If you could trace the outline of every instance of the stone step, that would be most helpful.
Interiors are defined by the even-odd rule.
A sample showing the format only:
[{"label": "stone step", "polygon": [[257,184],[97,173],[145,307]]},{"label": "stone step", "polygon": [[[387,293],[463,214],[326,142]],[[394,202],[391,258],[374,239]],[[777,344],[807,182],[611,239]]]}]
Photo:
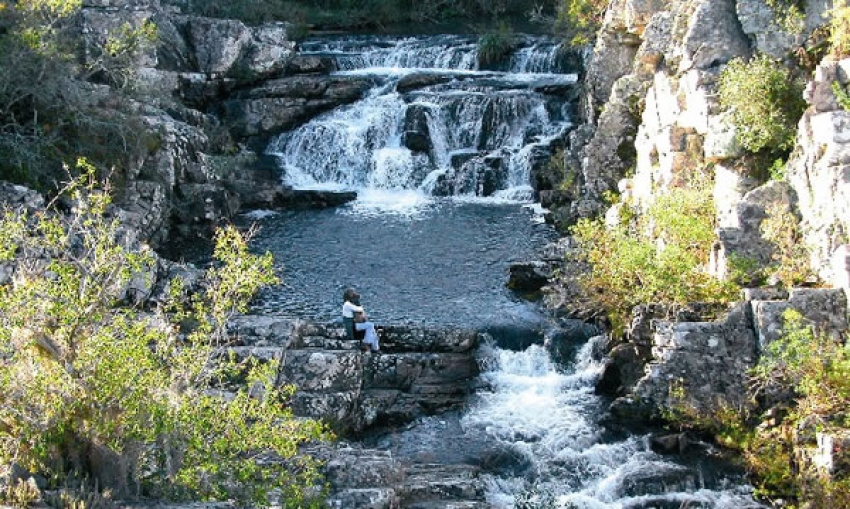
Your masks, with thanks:
[{"label": "stone step", "polygon": [[484,502],[485,487],[482,481],[478,478],[479,468],[469,465],[453,465],[426,464],[422,465],[412,465],[408,467],[404,484],[400,491],[400,495],[404,503],[404,507],[448,507],[447,503],[464,504],[455,507],[472,507]]}]

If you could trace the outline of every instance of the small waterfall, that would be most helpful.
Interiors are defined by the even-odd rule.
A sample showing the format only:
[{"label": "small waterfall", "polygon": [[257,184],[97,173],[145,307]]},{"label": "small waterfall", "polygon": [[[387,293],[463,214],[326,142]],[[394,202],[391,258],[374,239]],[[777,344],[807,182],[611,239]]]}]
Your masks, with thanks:
[{"label": "small waterfall", "polygon": [[511,57],[509,68],[512,73],[551,73],[556,72],[561,67],[560,60],[563,50],[562,44],[540,43],[524,47],[517,50]]},{"label": "small waterfall", "polygon": [[341,70],[348,71],[359,69],[376,68],[436,69],[473,70],[477,69],[477,47],[474,39],[468,37],[447,35],[438,37],[422,38],[413,37],[398,39],[392,39],[373,37],[353,37],[324,41],[306,42],[302,44],[302,53],[323,55],[333,57]]},{"label": "small waterfall", "polygon": [[[465,36],[437,36],[424,38],[350,37],[320,39],[302,42],[302,53],[334,57],[342,74],[367,72],[378,77],[381,83],[362,101],[334,110],[272,140],[266,151],[279,157],[284,183],[297,188],[416,191],[425,195],[489,197],[525,202],[532,198],[531,177],[534,168],[547,164],[553,145],[565,137],[572,125],[569,118],[570,103],[551,88],[572,86],[575,75],[558,75],[557,44],[527,38],[512,59],[511,72],[476,71],[477,39]],[[445,75],[438,83],[399,93],[394,86],[403,75],[412,73]]]},{"label": "small waterfall", "polygon": [[545,348],[533,345],[523,351],[510,351],[494,348],[484,354],[484,379],[490,390],[479,392],[473,405],[461,421],[467,434],[487,436],[515,459],[515,469],[487,475],[488,500],[494,507],[509,508],[532,490],[558,507],[597,508],[660,507],[689,507],[731,509],[762,507],[754,501],[739,479],[726,479],[723,474],[706,472],[699,467],[678,463],[649,451],[647,437],[633,436],[618,441],[607,438],[605,429],[599,423],[605,407],[604,401],[594,394],[594,385],[604,366],[592,358],[598,336],[584,344],[577,354],[571,369],[561,369],[552,362]]}]

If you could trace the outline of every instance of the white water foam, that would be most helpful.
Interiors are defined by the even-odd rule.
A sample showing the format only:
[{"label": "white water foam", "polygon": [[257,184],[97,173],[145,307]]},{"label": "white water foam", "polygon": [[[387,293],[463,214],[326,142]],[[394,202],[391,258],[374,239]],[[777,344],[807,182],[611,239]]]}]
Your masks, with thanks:
[{"label": "white water foam", "polygon": [[648,450],[648,436],[634,436],[618,441],[604,441],[604,428],[598,423],[604,404],[593,392],[604,365],[593,359],[592,353],[596,347],[591,339],[579,350],[572,370],[565,371],[554,365],[545,348],[534,345],[521,352],[492,349],[485,353],[483,379],[491,390],[478,393],[474,404],[461,421],[467,433],[485,434],[520,459],[517,463],[529,466],[524,475],[486,475],[487,501],[495,508],[512,508],[517,502],[517,497],[528,489],[527,478],[532,474],[537,489],[548,494],[557,507],[572,507],[584,509],[626,509],[630,507],[654,507],[652,501],[669,505],[678,501],[698,507],[722,509],[762,507],[753,501],[749,488],[735,484],[713,490],[705,489],[705,481],[699,471],[673,462]]},{"label": "white water foam", "polygon": [[[511,72],[476,71],[476,39],[464,36],[439,36],[431,38],[346,37],[303,42],[303,52],[334,57],[340,69],[339,75],[378,75],[378,85],[362,100],[320,116],[272,142],[266,152],[276,155],[281,163],[284,183],[297,189],[357,190],[360,203],[367,192],[408,190],[441,196],[459,196],[466,200],[493,203],[529,203],[536,195],[530,184],[532,166],[539,165],[554,139],[564,136],[570,126],[565,106],[552,106],[562,100],[536,92],[536,87],[575,83],[575,75],[557,74],[556,43],[528,43],[516,53]],[[432,72],[456,78],[452,81],[403,94],[395,92],[396,81],[407,74]],[[365,210],[403,210],[412,202],[407,197],[394,207],[381,200],[355,206]],[[427,143],[427,149],[412,150],[411,135],[418,144]],[[557,119],[549,115],[552,108],[560,108]]]}]

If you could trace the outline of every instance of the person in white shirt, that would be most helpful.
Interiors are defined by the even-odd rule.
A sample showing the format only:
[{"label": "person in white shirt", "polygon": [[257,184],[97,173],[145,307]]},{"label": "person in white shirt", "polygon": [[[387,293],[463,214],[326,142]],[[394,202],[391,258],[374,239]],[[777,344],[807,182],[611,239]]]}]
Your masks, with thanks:
[{"label": "person in white shirt", "polygon": [[359,303],[360,296],[353,288],[347,288],[344,293],[344,302],[342,310],[343,321],[347,334],[351,340],[356,338],[354,331],[364,331],[365,335],[363,341],[364,345],[372,352],[377,352],[380,350],[379,343],[379,338],[375,328],[375,324],[367,319],[364,308]]}]

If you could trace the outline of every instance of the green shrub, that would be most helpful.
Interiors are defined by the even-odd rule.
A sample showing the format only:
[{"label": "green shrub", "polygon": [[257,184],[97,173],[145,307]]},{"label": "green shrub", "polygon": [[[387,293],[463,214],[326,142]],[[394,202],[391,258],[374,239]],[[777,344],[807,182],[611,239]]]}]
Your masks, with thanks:
[{"label": "green shrub", "polygon": [[[0,218],[0,261],[14,265],[13,281],[0,286],[0,464],[14,463],[57,480],[71,473],[83,478],[98,478],[97,461],[90,457],[113,458],[99,468],[113,470],[114,485],[100,487],[155,496],[234,500],[266,504],[269,490],[281,489],[285,500],[300,503],[317,477],[312,461],[296,457],[298,443],[326,436],[320,423],[294,419],[285,403],[294,389],[275,387],[275,363],[243,366],[219,353],[226,339],[226,322],[233,313],[245,311],[250,298],[259,287],[274,282],[271,256],[249,254],[245,239],[232,226],[218,231],[214,255],[218,262],[204,277],[205,293],[194,295],[187,306],[182,301],[184,290],[179,278],[170,284],[166,305],[149,313],[122,304],[132,277],[148,286],[146,277],[155,262],[146,251],[130,251],[120,241],[120,224],[106,215],[110,196],[94,188],[94,168],[82,161],[78,166],[84,176],[67,187],[73,213],[68,217],[49,211],[30,216],[21,211],[5,210]],[[234,369],[246,371],[247,386],[223,386]],[[279,461],[256,462],[258,453],[274,452]],[[209,389],[227,389],[233,396],[222,399]]]},{"label": "green shrub", "polygon": [[766,0],[767,5],[770,7],[774,14],[774,19],[779,26],[785,31],[792,34],[799,34],[805,29],[805,15],[802,8],[803,6],[796,0]]},{"label": "green shrub", "polygon": [[596,34],[601,26],[605,11],[609,2],[605,0],[561,0],[557,8],[556,30],[563,34],[574,45],[585,45],[591,43],[595,38]]},{"label": "green shrub", "polygon": [[760,227],[762,235],[765,239],[772,243],[774,248],[773,259],[775,263],[770,269],[774,275],[786,288],[790,288],[809,279],[814,276],[810,262],[810,252],[803,239],[798,217],[786,207],[778,205],[772,205],[766,211],[767,217],[762,220]]},{"label": "green shrub", "polygon": [[797,310],[789,309],[783,313],[783,335],[767,347],[752,373],[755,393],[787,391],[796,397],[791,410],[784,420],[771,426],[759,426],[761,439],[748,450],[746,458],[764,494],[786,496],[797,493],[804,488],[806,492],[814,490],[827,498],[846,496],[847,479],[814,479],[808,479],[793,470],[794,462],[791,453],[794,443],[792,430],[803,430],[805,422],[813,416],[822,416],[822,422],[833,421],[834,425],[845,426],[849,424],[833,417],[846,416],[850,406],[850,354],[845,344],[815,330]]},{"label": "green shrub", "polygon": [[479,68],[487,68],[495,66],[504,60],[516,48],[516,41],[512,30],[507,24],[502,23],[494,30],[492,30],[479,37],[478,44],[477,57]]},{"label": "green shrub", "polygon": [[764,150],[775,152],[786,152],[793,147],[796,125],[806,105],[802,98],[802,84],[791,76],[786,68],[766,55],[760,55],[747,62],[739,58],[732,60],[721,73],[719,84],[719,100],[722,107],[732,111],[731,120],[737,129],[737,139],[743,148],[754,153]]},{"label": "green shrub", "polygon": [[850,95],[845,89],[839,81],[834,81],[831,87],[836,98],[837,103],[842,109],[846,111],[850,111]]},{"label": "green shrub", "polygon": [[590,263],[591,269],[581,282],[587,296],[608,312],[616,326],[625,323],[635,305],[650,302],[656,303],[683,304],[694,302],[727,302],[737,296],[737,288],[733,283],[721,281],[705,272],[705,266],[714,237],[713,230],[714,212],[708,185],[698,185],[693,188],[676,188],[660,198],[644,217],[637,217],[635,225],[618,225],[610,229],[600,220],[581,220],[572,230],[585,260]]},{"label": "green shrub", "polygon": [[830,24],[829,22],[830,32],[829,39],[831,51],[836,57],[840,58],[850,54],[850,7],[846,6],[841,6],[830,10]]}]

